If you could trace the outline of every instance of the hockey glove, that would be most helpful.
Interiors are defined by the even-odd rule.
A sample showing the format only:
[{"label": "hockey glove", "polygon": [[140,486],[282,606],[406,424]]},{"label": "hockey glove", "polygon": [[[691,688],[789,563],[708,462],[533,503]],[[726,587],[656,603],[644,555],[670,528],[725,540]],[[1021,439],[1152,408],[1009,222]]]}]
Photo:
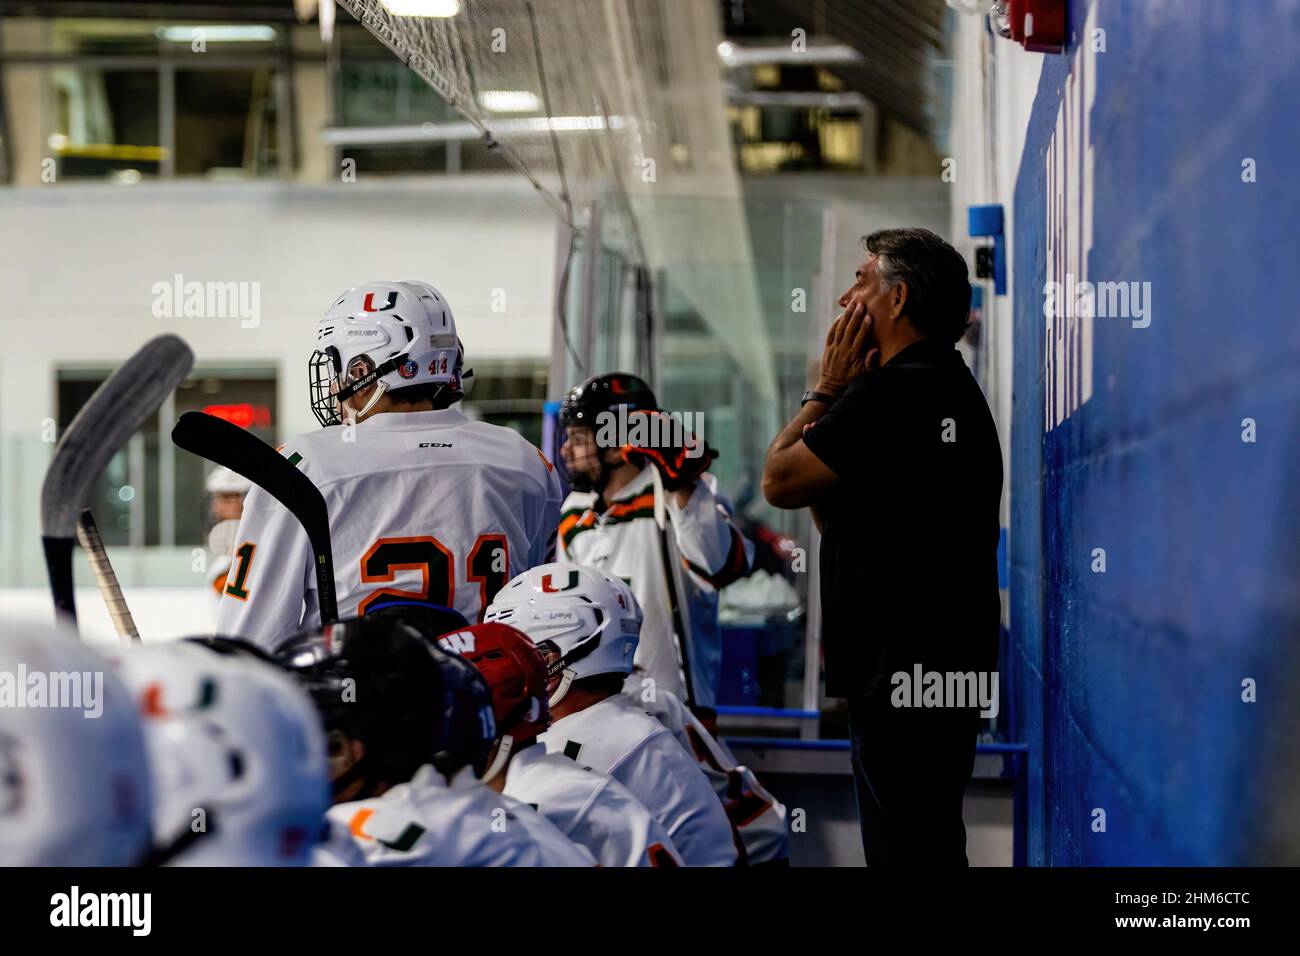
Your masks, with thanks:
[{"label": "hockey glove", "polygon": [[643,412],[644,419],[629,429],[631,442],[621,447],[624,460],[635,465],[648,461],[659,470],[666,490],[674,491],[691,486],[708,468],[719,453],[701,439],[687,432],[679,420],[663,412]]}]

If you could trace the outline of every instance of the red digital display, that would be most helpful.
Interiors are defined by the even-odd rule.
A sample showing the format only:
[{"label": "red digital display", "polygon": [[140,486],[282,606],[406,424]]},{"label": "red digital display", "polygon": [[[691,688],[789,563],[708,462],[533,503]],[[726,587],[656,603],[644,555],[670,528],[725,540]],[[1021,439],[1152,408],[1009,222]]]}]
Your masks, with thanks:
[{"label": "red digital display", "polygon": [[268,407],[260,404],[242,403],[229,404],[211,405],[202,408],[203,413],[220,418],[245,429],[253,427],[271,427],[271,415]]}]

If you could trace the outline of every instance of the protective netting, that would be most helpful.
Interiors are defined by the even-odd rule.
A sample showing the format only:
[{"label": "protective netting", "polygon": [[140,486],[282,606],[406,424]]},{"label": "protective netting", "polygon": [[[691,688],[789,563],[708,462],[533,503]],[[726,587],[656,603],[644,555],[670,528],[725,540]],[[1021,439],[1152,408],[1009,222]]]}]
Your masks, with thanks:
[{"label": "protective netting", "polygon": [[[591,204],[600,203],[604,220],[617,219],[617,229],[602,229],[601,243],[619,242],[622,255],[662,277],[724,344],[742,374],[767,398],[775,393],[772,358],[760,308],[738,177],[734,165],[717,49],[721,40],[717,4],[705,0],[390,0],[338,0],[352,14],[475,126],[538,190],[570,228],[582,229]],[[452,11],[452,16],[408,15]]]}]

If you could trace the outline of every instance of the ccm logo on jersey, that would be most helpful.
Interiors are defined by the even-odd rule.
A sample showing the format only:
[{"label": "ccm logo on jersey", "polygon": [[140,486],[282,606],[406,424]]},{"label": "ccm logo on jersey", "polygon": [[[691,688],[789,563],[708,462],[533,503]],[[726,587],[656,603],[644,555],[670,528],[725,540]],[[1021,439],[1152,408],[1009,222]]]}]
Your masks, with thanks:
[{"label": "ccm logo on jersey", "polygon": [[449,448],[453,447],[453,443],[431,442],[422,442],[418,444],[418,448]]},{"label": "ccm logo on jersey", "polygon": [[475,653],[475,635],[470,632],[454,632],[438,639],[439,643],[448,650],[461,655]]}]

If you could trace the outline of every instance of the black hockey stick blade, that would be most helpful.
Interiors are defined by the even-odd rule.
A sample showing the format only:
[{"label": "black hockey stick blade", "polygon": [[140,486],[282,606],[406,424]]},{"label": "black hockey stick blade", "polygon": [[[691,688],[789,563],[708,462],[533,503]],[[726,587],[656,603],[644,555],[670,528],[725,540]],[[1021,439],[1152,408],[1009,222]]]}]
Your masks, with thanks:
[{"label": "black hockey stick blade", "polygon": [[338,620],[328,513],[324,497],[311,480],[272,447],[237,425],[201,412],[187,412],[180,417],[172,432],[172,440],[178,447],[226,467],[259,486],[288,509],[305,529],[313,552],[321,623],[328,624]]},{"label": "black hockey stick blade", "polygon": [[45,477],[41,492],[40,515],[44,552],[56,610],[75,622],[72,559],[78,516],[87,507],[91,488],[109,461],[148,420],[189,373],[195,360],[192,351],[178,336],[167,334],[150,340],[101,384],[73,419],[61,437]]}]

